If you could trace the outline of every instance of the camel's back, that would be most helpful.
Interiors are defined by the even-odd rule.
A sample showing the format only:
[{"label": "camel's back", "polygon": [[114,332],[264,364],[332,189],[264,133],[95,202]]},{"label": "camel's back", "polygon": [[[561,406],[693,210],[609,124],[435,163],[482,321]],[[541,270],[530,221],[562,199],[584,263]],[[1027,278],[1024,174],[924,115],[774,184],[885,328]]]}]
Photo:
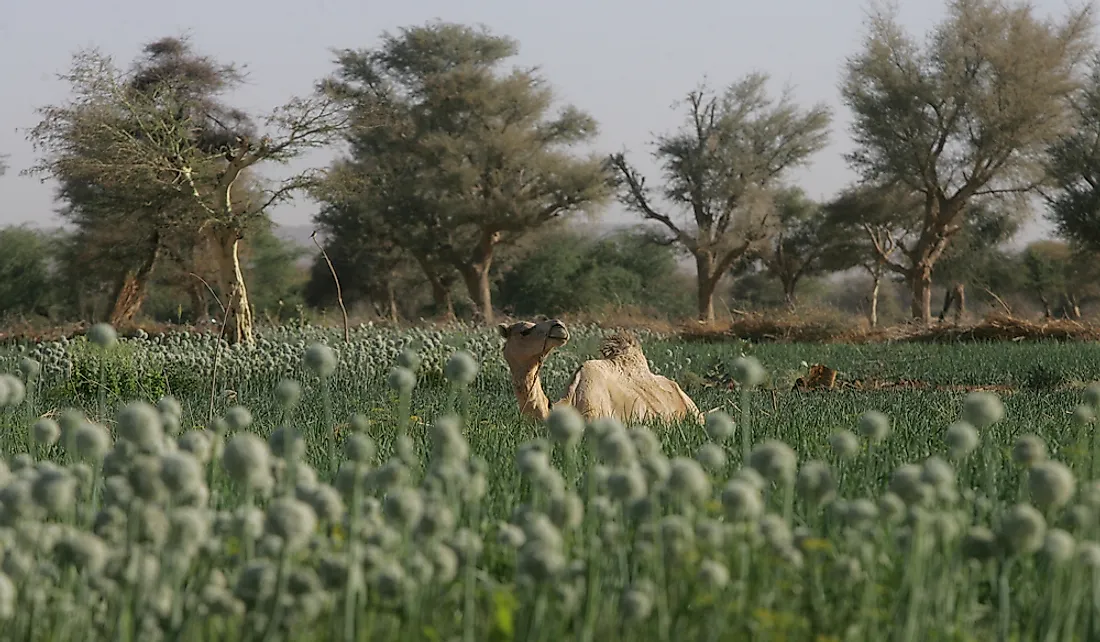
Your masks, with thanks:
[{"label": "camel's back", "polygon": [[656,375],[648,370],[625,369],[615,362],[606,360],[593,360],[584,363],[574,377],[564,401],[572,405],[586,417],[614,416],[623,420],[642,421],[656,416],[666,419],[676,419],[699,412],[676,383],[662,376]]}]

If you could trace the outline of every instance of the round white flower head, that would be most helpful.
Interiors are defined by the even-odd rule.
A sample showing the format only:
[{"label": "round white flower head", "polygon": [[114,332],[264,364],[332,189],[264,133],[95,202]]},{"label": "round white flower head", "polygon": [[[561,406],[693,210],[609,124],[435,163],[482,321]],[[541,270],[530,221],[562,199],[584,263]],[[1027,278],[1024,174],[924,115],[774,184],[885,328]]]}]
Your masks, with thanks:
[{"label": "round white flower head", "polygon": [[740,481],[746,483],[762,492],[767,485],[767,480],[754,469],[747,466],[737,470],[730,478],[730,481]]},{"label": "round white flower head", "polygon": [[424,508],[423,499],[419,490],[412,488],[397,488],[388,493],[383,502],[383,513],[394,523],[406,529],[412,528],[420,518]]},{"label": "round white flower head", "polygon": [[453,384],[461,386],[467,386],[473,382],[477,375],[479,370],[478,362],[470,352],[463,350],[454,353],[447,361],[444,368],[444,376]]},{"label": "round white flower head", "polygon": [[38,506],[53,515],[62,516],[67,514],[75,504],[77,485],[76,479],[67,471],[62,469],[42,470],[35,479],[31,487],[31,495]]},{"label": "round white flower head", "polygon": [[921,467],[914,464],[903,464],[894,471],[888,489],[908,505],[919,505],[931,496],[931,489],[922,479],[923,472]]},{"label": "round white flower head", "polygon": [[829,444],[834,454],[840,459],[849,459],[855,456],[859,451],[859,443],[858,438],[855,434],[848,430],[840,430],[829,436]]},{"label": "round white flower head", "polygon": [[1019,437],[1015,443],[1012,450],[1012,458],[1015,463],[1025,468],[1030,468],[1045,460],[1048,455],[1046,446],[1042,439],[1035,435],[1031,434],[1026,434]]},{"label": "round white flower head", "polygon": [[921,470],[921,481],[930,486],[936,489],[945,490],[954,490],[956,483],[955,472],[951,465],[938,456],[931,456],[924,461]]},{"label": "round white flower head", "polygon": [[976,391],[968,394],[964,399],[961,416],[963,420],[981,429],[989,427],[1004,418],[1005,410],[1000,397],[995,393],[984,391]]},{"label": "round white flower head", "polygon": [[182,407],[179,401],[174,396],[166,395],[160,398],[157,403],[157,409],[164,415],[171,415],[177,417],[177,418],[182,416]]},{"label": "round white flower head", "polygon": [[118,339],[116,331],[112,325],[105,323],[97,323],[90,328],[87,334],[88,341],[94,345],[102,349],[110,348],[116,344]]},{"label": "round white flower head", "polygon": [[2,374],[0,377],[3,381],[0,387],[6,392],[0,393],[0,397],[6,397],[6,399],[0,399],[9,406],[13,407],[21,405],[25,398],[25,387],[22,381],[16,377],[8,374]]},{"label": "round white flower head", "polygon": [[517,566],[521,574],[537,583],[546,582],[554,578],[566,568],[567,561],[561,551],[557,548],[549,546],[538,540],[528,540],[520,550]]},{"label": "round white flower head", "polygon": [[110,450],[112,445],[110,435],[106,428],[101,425],[87,421],[81,421],[73,432],[72,443],[78,455],[86,461],[97,463],[102,461]]},{"label": "round white flower head", "polygon": [[20,361],[18,366],[20,371],[24,376],[28,382],[37,377],[41,371],[41,363],[33,358],[24,356]]},{"label": "round white flower head", "polygon": [[149,452],[157,452],[163,441],[163,426],[161,417],[156,408],[146,402],[137,401],[127,404],[117,415],[117,428],[119,436],[135,445],[141,450]]},{"label": "round white flower head", "polygon": [[720,562],[710,559],[701,562],[698,573],[698,577],[701,583],[710,590],[722,590],[728,583],[730,578],[728,569]]},{"label": "round white flower head", "polygon": [[812,505],[820,505],[825,503],[835,496],[836,484],[831,470],[826,462],[815,460],[811,460],[804,463],[798,473],[795,488],[804,501]]},{"label": "round white flower head", "polygon": [[648,592],[635,589],[630,589],[625,591],[621,599],[621,606],[623,617],[628,621],[635,623],[640,623],[648,620],[653,608],[653,602],[652,598]]},{"label": "round white flower head", "polygon": [[667,481],[671,474],[671,464],[667,457],[660,453],[656,453],[645,457],[640,461],[640,466],[645,475],[647,482],[653,486],[657,486]]},{"label": "round white flower head", "polygon": [[567,491],[558,494],[551,498],[547,509],[547,515],[556,527],[563,530],[571,530],[579,527],[583,520],[584,510],[584,505],[582,500],[575,492]]},{"label": "round white flower head", "polygon": [[365,464],[370,464],[374,459],[377,453],[377,448],[375,442],[367,435],[361,432],[354,432],[348,436],[344,444],[344,449],[345,455],[349,461]]},{"label": "round white flower head", "polygon": [[1075,424],[1084,426],[1085,425],[1090,425],[1096,421],[1096,412],[1093,406],[1083,404],[1079,404],[1074,410],[1072,414],[1072,419]]},{"label": "round white flower head", "polygon": [[793,482],[796,472],[797,464],[797,455],[788,445],[781,441],[775,440],[768,440],[754,448],[749,455],[748,464],[764,478],[776,482],[789,483]]},{"label": "round white flower head", "polygon": [[275,392],[275,396],[278,403],[283,407],[288,409],[296,406],[300,400],[302,393],[301,385],[297,381],[290,379],[283,379],[276,385]]},{"label": "round white flower head", "polygon": [[1076,542],[1071,534],[1063,530],[1056,528],[1051,528],[1047,532],[1044,538],[1042,546],[1040,550],[1043,556],[1053,564],[1062,564],[1069,561],[1073,557],[1076,547]]},{"label": "round white flower head", "polygon": [[54,444],[59,440],[61,433],[61,429],[57,422],[52,419],[44,417],[37,420],[33,426],[33,435],[36,442],[42,445],[49,446]]},{"label": "round white flower head", "polygon": [[437,581],[444,585],[448,584],[454,580],[457,574],[459,563],[458,556],[453,548],[444,544],[439,542],[435,542],[429,547],[428,555],[433,567],[433,572]]},{"label": "round white flower head", "polygon": [[720,442],[730,439],[735,433],[735,425],[733,421],[727,413],[720,411],[714,411],[707,415],[705,421],[705,429],[711,441]]},{"label": "round white flower head", "polygon": [[707,442],[698,449],[695,455],[696,460],[711,472],[717,472],[724,469],[727,464],[727,457],[725,452],[718,444],[711,442]]},{"label": "round white flower head", "polygon": [[389,374],[387,381],[389,388],[402,394],[409,394],[414,388],[416,384],[416,377],[412,370],[399,366],[392,369]]},{"label": "round white flower head", "polygon": [[975,427],[967,422],[960,420],[951,424],[947,429],[945,435],[945,442],[948,448],[950,456],[954,459],[961,459],[967,456],[976,449],[979,443],[979,436]]},{"label": "round white flower head", "polygon": [[335,372],[337,365],[337,357],[335,351],[329,346],[319,343],[314,343],[307,347],[303,357],[303,363],[305,367],[324,378],[331,376]]},{"label": "round white flower head", "polygon": [[162,455],[160,459],[160,469],[161,479],[169,491],[176,497],[187,497],[197,493],[204,483],[204,472],[203,467],[199,460],[189,453],[183,450]]},{"label": "round white flower head", "polygon": [[222,465],[231,478],[244,486],[255,489],[265,489],[272,484],[271,461],[270,452],[266,442],[253,433],[242,432],[234,436],[225,447],[222,459]]},{"label": "round white flower head", "polygon": [[732,480],[722,489],[721,500],[727,518],[733,521],[751,521],[757,519],[763,512],[763,501],[758,487],[741,480]]},{"label": "round white flower head", "polygon": [[891,432],[891,424],[890,420],[884,413],[875,410],[871,410],[862,414],[858,421],[858,427],[860,434],[873,443],[878,443],[885,439]]},{"label": "round white flower head", "polygon": [[633,441],[625,429],[617,428],[607,430],[598,440],[598,453],[605,463],[614,466],[622,466],[634,462],[637,458],[637,451]]},{"label": "round white flower head", "polygon": [[1031,467],[1028,477],[1028,485],[1032,501],[1040,510],[1045,511],[1062,507],[1071,499],[1076,489],[1076,480],[1071,470],[1063,463],[1053,460],[1046,460]]},{"label": "round white flower head", "polygon": [[699,462],[685,457],[676,457],[671,462],[671,470],[668,482],[668,489],[676,495],[694,502],[703,502],[711,496],[711,481]]},{"label": "round white flower head", "polygon": [[212,435],[208,432],[204,430],[192,430],[178,437],[177,444],[179,450],[189,453],[204,464],[210,461],[212,453]]},{"label": "round white flower head", "polygon": [[281,426],[272,431],[268,438],[268,446],[273,455],[285,459],[301,460],[305,454],[306,448],[304,440],[296,429],[288,426]]},{"label": "round white flower head", "polygon": [[764,383],[767,377],[767,372],[756,357],[748,356],[743,356],[738,358],[733,362],[732,369],[732,375],[734,380],[743,387],[750,388],[754,388]]},{"label": "round white flower head", "polygon": [[880,497],[878,501],[878,509],[880,513],[887,521],[892,522],[897,520],[904,516],[906,508],[905,502],[895,492],[887,492]]},{"label": "round white flower head", "polygon": [[552,409],[546,421],[547,430],[552,440],[561,445],[571,447],[578,443],[584,433],[585,427],[584,419],[576,409],[567,405],[558,405]]},{"label": "round white flower head", "polygon": [[1093,382],[1086,387],[1083,393],[1083,401],[1094,408],[1100,409],[1100,382]]},{"label": "round white flower head", "polygon": [[458,417],[449,414],[441,416],[431,425],[431,437],[433,449],[432,456],[434,460],[463,461],[469,457],[469,446],[461,430],[461,425]]},{"label": "round white flower head", "polygon": [[60,566],[64,568],[72,567],[92,578],[102,572],[108,560],[109,548],[103,540],[93,534],[71,529],[65,531],[53,545],[53,553]]},{"label": "round white flower head", "polygon": [[397,364],[402,367],[414,372],[418,370],[421,362],[420,357],[417,352],[409,348],[404,348],[399,354],[397,358]]},{"label": "round white flower head", "polygon": [[309,505],[296,499],[284,496],[275,499],[268,506],[265,522],[265,531],[280,538],[287,550],[298,550],[307,543],[316,526],[317,520],[316,514]]},{"label": "round white flower head", "polygon": [[1096,570],[1100,569],[1100,545],[1095,542],[1087,541],[1082,541],[1077,544],[1077,559],[1084,567],[1095,572]]},{"label": "round white flower head", "polygon": [[982,561],[992,559],[997,555],[998,547],[995,535],[988,528],[981,526],[973,526],[964,536],[961,543],[961,552],[966,558]]},{"label": "round white flower head", "polygon": [[608,491],[612,497],[622,502],[629,502],[644,496],[647,491],[647,484],[645,476],[640,467],[635,465],[613,469],[607,480]]},{"label": "round white flower head", "polygon": [[225,419],[228,424],[233,430],[240,431],[248,429],[251,425],[253,421],[251,412],[243,406],[235,405],[227,410],[225,414]]},{"label": "round white flower head", "polygon": [[1017,504],[1008,510],[1003,517],[1000,525],[999,534],[1000,539],[1006,550],[1014,554],[1029,554],[1038,550],[1042,545],[1047,528],[1046,522],[1042,515],[1035,507],[1025,504]]},{"label": "round white flower head", "polygon": [[546,470],[550,469],[550,462],[549,455],[543,448],[539,442],[529,442],[522,445],[517,449],[516,458],[517,468],[522,475],[530,479],[534,479],[544,475]]}]

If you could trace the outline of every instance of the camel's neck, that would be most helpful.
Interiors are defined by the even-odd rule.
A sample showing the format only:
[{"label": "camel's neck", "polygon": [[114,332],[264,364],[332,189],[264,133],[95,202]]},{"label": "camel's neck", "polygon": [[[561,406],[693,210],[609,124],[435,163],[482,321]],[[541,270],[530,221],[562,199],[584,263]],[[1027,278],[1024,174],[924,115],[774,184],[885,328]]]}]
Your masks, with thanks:
[{"label": "camel's neck", "polygon": [[543,389],[539,373],[542,359],[522,367],[517,367],[510,364],[514,391],[522,414],[533,418],[541,422],[546,420],[550,412],[550,402]]}]

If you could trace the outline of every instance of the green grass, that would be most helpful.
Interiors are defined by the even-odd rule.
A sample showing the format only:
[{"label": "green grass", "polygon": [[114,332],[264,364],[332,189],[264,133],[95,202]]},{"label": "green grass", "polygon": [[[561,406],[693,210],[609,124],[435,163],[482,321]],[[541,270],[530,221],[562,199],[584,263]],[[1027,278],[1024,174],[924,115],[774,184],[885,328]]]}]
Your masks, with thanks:
[{"label": "green grass", "polygon": [[[351,523],[320,523],[311,545],[284,558],[275,539],[245,542],[238,525],[241,511],[266,510],[270,500],[248,495],[213,461],[209,503],[196,506],[211,529],[202,549],[183,557],[153,534],[145,542],[96,531],[110,550],[105,568],[76,564],[57,543],[89,527],[71,515],[18,514],[6,507],[20,490],[0,490],[1,571],[16,589],[0,638],[14,640],[289,639],[492,640],[890,640],[1095,639],[1100,633],[1100,557],[1092,564],[1089,546],[1078,546],[1083,564],[1061,564],[1041,551],[1015,554],[1004,544],[990,560],[967,559],[966,535],[979,524],[999,534],[1005,512],[1028,497],[1025,471],[1011,462],[1011,449],[1020,435],[1035,434],[1077,477],[1074,499],[1044,515],[1049,527],[1062,526],[1080,543],[1100,535],[1100,505],[1085,480],[1100,477],[1093,426],[1076,423],[1071,413],[1082,403],[1082,386],[1100,374],[1100,346],[1090,344],[888,345],[698,345],[644,335],[644,348],[655,370],[681,381],[701,409],[717,408],[740,420],[742,396],[721,386],[742,352],[758,358],[772,377],[749,398],[753,444],[780,439],[796,452],[799,463],[818,459],[830,465],[838,498],[821,508],[797,496],[783,536],[769,519],[740,523],[723,516],[722,489],[742,466],[738,435],[725,445],[729,464],[709,474],[710,493],[693,502],[654,482],[644,499],[620,505],[601,484],[591,500],[585,480],[617,469],[594,452],[600,442],[592,428],[572,458],[547,441],[547,430],[519,417],[494,335],[486,331],[395,331],[359,328],[347,346],[332,331],[278,329],[265,335],[256,351],[224,347],[203,336],[127,339],[104,354],[79,340],[0,351],[0,371],[15,372],[21,355],[32,355],[45,369],[23,405],[0,410],[0,447],[13,471],[25,466],[28,425],[37,417],[75,406],[107,426],[127,402],[170,394],[180,401],[182,430],[202,430],[238,403],[252,411],[251,431],[265,438],[287,418],[271,392],[287,376],[302,382],[304,394],[289,423],[306,440],[306,458],[322,482],[349,490],[329,474],[327,452],[336,424],[342,440],[351,430],[347,419],[356,412],[379,451],[372,470],[398,456],[399,397],[385,382],[401,348],[414,347],[424,360],[410,403],[411,487],[429,512],[445,506],[456,519],[439,537],[414,536],[386,511],[386,491],[376,486],[343,495],[348,508],[371,496]],[[954,468],[959,490],[911,508],[898,522],[879,516],[867,530],[856,529],[839,500],[881,499],[899,466],[945,455],[944,430],[959,417],[965,393],[937,390],[790,392],[803,362],[828,364],[848,379],[915,379],[934,385],[1007,385],[1004,419],[981,431],[981,447]],[[455,392],[441,375],[447,359],[457,349],[470,350],[481,362],[462,432],[476,464],[444,463],[433,455],[432,420],[455,409]],[[520,474],[515,452],[545,442],[566,491],[584,500],[584,520],[555,528],[545,542],[533,513],[564,521],[562,496],[545,477]],[[892,433],[885,441],[842,462],[830,449],[829,437],[838,430],[856,430],[860,415],[873,408],[891,417]],[[556,399],[577,362],[594,354],[600,335],[594,328],[578,328],[574,340],[546,363],[544,386]],[[706,432],[689,425],[652,425],[666,458],[691,458],[709,440]],[[325,341],[341,354],[326,409],[320,378],[302,367],[301,353],[310,342]],[[148,556],[159,559],[163,571],[136,585],[119,568]],[[481,537],[481,553],[450,576],[446,556],[461,553],[471,533]],[[496,538],[504,522],[526,525],[528,545],[516,550]],[[783,517],[788,487],[781,483],[762,490],[768,512]],[[352,557],[363,571],[365,591],[349,602],[345,566]],[[80,481],[77,515],[87,514],[94,484],[90,468],[75,473]],[[128,487],[141,487],[140,454],[119,455]],[[90,509],[126,517],[129,507],[97,491]],[[483,473],[487,491],[476,503],[455,495]],[[4,484],[33,486],[51,470],[15,472]],[[145,508],[171,520],[180,507],[157,499]],[[69,455],[57,443],[44,456],[64,464]],[[435,486],[424,478],[435,464],[437,475],[459,475]],[[709,545],[705,534],[717,526],[725,536]],[[715,580],[715,565],[729,573],[728,583]],[[212,568],[225,576],[224,589],[209,575]],[[7,605],[0,580],[0,617]],[[222,605],[233,614],[214,618]]]}]

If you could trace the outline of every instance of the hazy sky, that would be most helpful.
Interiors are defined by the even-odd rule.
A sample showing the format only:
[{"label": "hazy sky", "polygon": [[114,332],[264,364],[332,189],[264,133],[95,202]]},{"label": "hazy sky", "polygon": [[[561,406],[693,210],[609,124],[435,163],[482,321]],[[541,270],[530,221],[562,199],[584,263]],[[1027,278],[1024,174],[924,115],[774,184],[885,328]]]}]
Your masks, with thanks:
[{"label": "hazy sky", "polygon": [[[18,174],[35,159],[24,129],[36,124],[35,108],[65,100],[67,89],[55,76],[68,68],[74,51],[96,45],[126,67],[139,54],[141,45],[159,37],[188,34],[199,52],[248,66],[249,84],[232,96],[233,103],[261,114],[296,94],[310,92],[313,82],[334,70],[332,48],[376,46],[380,33],[436,20],[486,25],[494,32],[520,41],[519,64],[539,65],[563,99],[591,112],[601,124],[600,149],[610,152],[625,149],[640,168],[652,175],[648,143],[652,134],[678,126],[683,116],[671,106],[705,77],[714,85],[724,85],[756,70],[771,73],[773,93],[789,83],[802,103],[826,102],[835,112],[831,145],[814,157],[812,165],[794,176],[813,198],[828,198],[854,178],[841,157],[849,148],[848,113],[839,101],[838,86],[843,60],[857,51],[863,32],[866,0],[776,0],[756,1],[680,0],[676,2],[610,0],[541,2],[493,0],[410,0],[384,3],[367,0],[194,0],[152,3],[147,0],[8,0],[0,17],[0,80],[5,90],[0,105],[0,153],[8,153],[9,170],[0,180],[0,224],[20,222],[55,223],[52,185]],[[899,0],[904,22],[912,32],[924,34],[944,12],[941,1]],[[271,212],[278,222],[305,225],[316,207],[302,198]],[[1057,0],[1037,0],[1039,11],[1062,12],[1065,5]],[[324,166],[332,152],[318,152],[302,162]],[[624,213],[613,210],[608,218],[621,221]]]}]

